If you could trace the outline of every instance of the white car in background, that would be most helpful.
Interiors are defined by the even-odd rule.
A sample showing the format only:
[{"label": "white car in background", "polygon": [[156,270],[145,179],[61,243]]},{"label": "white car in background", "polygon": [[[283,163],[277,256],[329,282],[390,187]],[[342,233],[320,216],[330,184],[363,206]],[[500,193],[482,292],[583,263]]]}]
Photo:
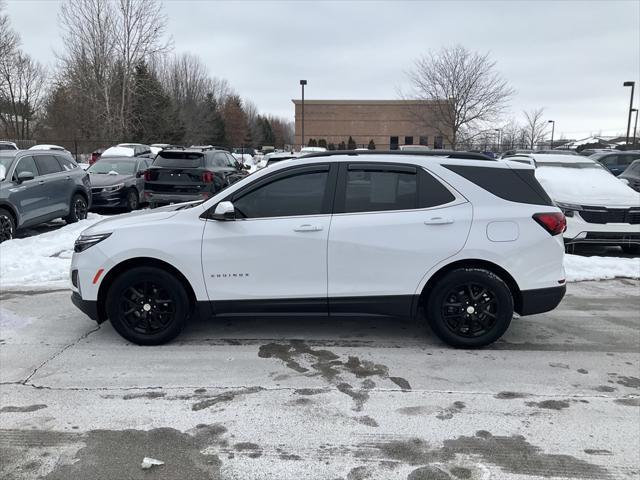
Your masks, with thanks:
[{"label": "white car in background", "polygon": [[13,142],[5,141],[0,141],[0,151],[3,150],[18,150],[18,149],[17,145]]},{"label": "white car in background", "polygon": [[416,152],[428,151],[432,149],[426,145],[422,145],[418,144],[416,145],[403,145],[399,146],[399,151]]},{"label": "white car in background", "polygon": [[282,161],[298,158],[302,155],[297,152],[274,152],[263,156],[261,160],[257,164],[257,169],[259,169],[267,167]]},{"label": "white car in background", "polygon": [[68,154],[71,155],[71,153],[63,147],[58,145],[46,144],[38,144],[40,145],[35,145],[29,148],[28,150],[51,150],[63,152]]},{"label": "white car in background", "polygon": [[640,253],[640,194],[618,179],[598,162],[582,156],[560,155],[530,154],[536,165],[536,177],[550,196],[567,217],[567,228],[564,234],[564,241],[569,246],[580,243],[591,243],[621,246],[626,253]]}]

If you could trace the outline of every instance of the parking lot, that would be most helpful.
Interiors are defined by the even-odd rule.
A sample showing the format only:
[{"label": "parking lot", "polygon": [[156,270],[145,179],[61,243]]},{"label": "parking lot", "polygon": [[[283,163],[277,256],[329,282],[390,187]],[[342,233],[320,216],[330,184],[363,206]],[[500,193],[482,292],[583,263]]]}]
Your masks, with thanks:
[{"label": "parking lot", "polygon": [[[407,322],[380,320],[241,319],[192,323],[177,341],[161,347],[143,348],[125,342],[108,323],[97,326],[70,305],[68,291],[2,294],[0,349],[1,370],[0,451],[3,461],[0,477],[8,479],[193,478],[365,479],[638,478],[640,382],[640,317],[638,313],[638,280],[618,280],[572,283],[560,307],[549,313],[515,320],[503,339],[488,349],[458,351],[442,345],[425,327]],[[165,462],[149,471],[141,470],[143,456]]]}]

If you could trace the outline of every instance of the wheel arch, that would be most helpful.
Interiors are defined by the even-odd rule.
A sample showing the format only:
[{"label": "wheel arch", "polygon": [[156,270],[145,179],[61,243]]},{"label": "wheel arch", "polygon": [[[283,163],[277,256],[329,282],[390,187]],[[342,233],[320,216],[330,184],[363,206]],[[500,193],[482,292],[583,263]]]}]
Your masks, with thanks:
[{"label": "wheel arch", "polygon": [[456,269],[463,268],[478,268],[487,270],[496,275],[505,282],[511,292],[514,303],[514,310],[519,313],[522,307],[522,294],[520,288],[512,275],[507,272],[504,268],[490,261],[479,259],[462,259],[443,266],[431,276],[425,285],[419,297],[419,300],[414,307],[414,314],[417,314],[418,308],[426,302],[433,286],[443,277],[448,273]]},{"label": "wheel arch", "polygon": [[20,221],[21,217],[18,214],[17,209],[12,205],[8,203],[0,203],[0,208],[7,210],[12,217],[14,222],[15,228],[17,231],[20,227]]},{"label": "wheel arch", "polygon": [[133,268],[140,267],[153,267],[161,269],[175,276],[184,287],[186,291],[192,306],[198,305],[193,287],[184,275],[176,268],[165,261],[149,257],[136,257],[121,262],[110,269],[103,279],[99,287],[97,299],[98,319],[98,323],[102,323],[107,319],[106,308],[106,297],[110,287],[118,276],[124,272]]}]

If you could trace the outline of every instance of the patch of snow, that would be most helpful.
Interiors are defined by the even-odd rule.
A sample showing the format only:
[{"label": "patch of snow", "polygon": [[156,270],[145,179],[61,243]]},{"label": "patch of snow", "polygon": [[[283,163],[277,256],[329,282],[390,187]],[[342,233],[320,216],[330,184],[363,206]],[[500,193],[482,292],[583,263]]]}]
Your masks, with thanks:
[{"label": "patch of snow", "polygon": [[0,328],[21,328],[33,322],[31,318],[18,315],[11,311],[3,307],[0,307]]},{"label": "patch of snow", "polygon": [[87,219],[74,224],[66,225],[58,229],[34,236],[6,241],[0,244],[0,291],[15,290],[42,290],[64,288],[69,287],[69,271],[74,242],[83,230],[108,217],[90,213]]},{"label": "patch of snow", "polygon": [[640,278],[640,258],[630,258],[610,257],[592,256],[588,257],[577,255],[566,254],[564,263],[567,281],[572,282],[591,280],[599,280],[617,278],[629,278],[636,279]]}]

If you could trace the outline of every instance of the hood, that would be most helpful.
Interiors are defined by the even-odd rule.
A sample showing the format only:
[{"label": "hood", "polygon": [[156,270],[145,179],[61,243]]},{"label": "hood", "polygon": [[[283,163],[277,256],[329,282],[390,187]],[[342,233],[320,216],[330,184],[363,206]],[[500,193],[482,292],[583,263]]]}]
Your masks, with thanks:
[{"label": "hood", "polygon": [[614,207],[637,207],[640,203],[640,193],[635,191],[603,168],[575,168],[552,166],[539,166],[535,172],[536,177],[552,199],[556,202],[593,206]]},{"label": "hood", "polygon": [[126,181],[131,179],[135,175],[123,175],[101,174],[90,174],[91,187],[102,187],[115,185],[119,183],[123,183]]},{"label": "hood", "polygon": [[184,202],[186,203],[175,204],[160,208],[139,210],[127,214],[119,215],[102,220],[94,224],[90,227],[82,232],[83,235],[89,235],[103,233],[109,233],[121,228],[132,226],[142,226],[147,224],[165,220],[174,217],[181,210],[190,205],[198,203],[199,202]]}]

